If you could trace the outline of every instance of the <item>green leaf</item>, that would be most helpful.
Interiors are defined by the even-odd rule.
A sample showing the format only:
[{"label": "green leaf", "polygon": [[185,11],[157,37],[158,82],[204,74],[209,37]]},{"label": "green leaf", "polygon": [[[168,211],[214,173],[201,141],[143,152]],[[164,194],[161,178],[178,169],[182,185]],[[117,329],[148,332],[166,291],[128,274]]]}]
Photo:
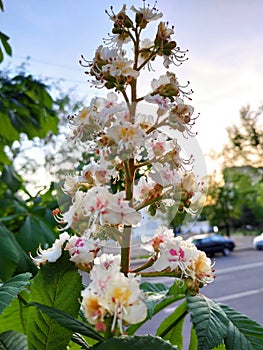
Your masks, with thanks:
[{"label": "green leaf", "polygon": [[171,295],[175,296],[176,295],[183,295],[185,296],[187,289],[187,288],[184,282],[182,284],[182,280],[180,279],[176,279],[173,285],[170,287],[169,292],[168,294]]},{"label": "green leaf", "polygon": [[[11,303],[4,311],[0,316],[0,333],[5,331],[12,330],[19,332],[25,333],[25,326],[29,309],[17,298],[15,298]],[[22,295],[23,299],[26,300],[28,299],[29,295],[27,291],[23,291],[19,293]]]},{"label": "green leaf", "polygon": [[197,295],[193,296],[187,295],[187,303],[191,317],[191,321],[195,329],[198,340],[198,350],[210,350],[215,347],[222,343],[227,334],[229,325],[229,321],[225,313],[216,302],[207,298],[203,295]]},{"label": "green leaf", "polygon": [[7,35],[2,32],[0,32],[0,39],[4,48],[5,52],[10,56],[12,55],[12,49],[9,43],[8,42],[9,38],[10,39]]},{"label": "green leaf", "polygon": [[219,305],[227,316],[229,320],[229,326],[228,333],[225,339],[226,347],[228,349],[235,349],[258,350],[262,350],[263,340],[263,327],[253,320],[246,316],[241,314],[240,313],[225,305],[219,304]]},{"label": "green leaf", "polygon": [[168,293],[169,289],[165,284],[161,283],[155,283],[143,282],[145,283],[141,283],[140,286],[141,289],[147,292],[158,293],[164,295],[166,295]]},{"label": "green leaf", "polygon": [[13,127],[6,111],[2,112],[0,110],[1,126],[0,131],[0,135],[5,141],[5,143],[11,145],[13,141],[18,140],[19,140],[19,132]]},{"label": "green leaf", "polygon": [[26,273],[15,276],[0,286],[0,313],[1,315],[4,310],[11,302],[17,295],[17,294],[25,288],[29,283],[29,281],[31,277],[31,273]]},{"label": "green leaf", "polygon": [[[4,143],[2,139],[1,141],[1,134],[0,137],[0,165],[3,164],[9,164],[7,165],[11,164],[11,160],[9,158],[5,153],[5,149],[4,149],[7,144],[5,141]],[[0,50],[0,64],[1,62],[1,48]],[[1,112],[0,114],[0,119],[1,117]]]},{"label": "green leaf", "polygon": [[26,335],[10,330],[10,331],[5,332],[0,334],[0,350],[28,350],[27,342],[27,338]]},{"label": "green leaf", "polygon": [[177,347],[169,343],[158,337],[147,335],[145,336],[127,336],[115,337],[98,344],[94,345],[91,349],[98,350],[124,350],[122,349],[129,350],[177,350]]},{"label": "green leaf", "polygon": [[15,272],[18,273],[30,272],[35,273],[36,271],[36,267],[32,261],[26,253],[22,249],[19,245],[11,232],[0,222],[0,278],[5,281],[11,278]]},{"label": "green leaf", "polygon": [[14,166],[11,166],[5,165],[3,169],[2,175],[1,178],[7,185],[9,189],[13,192],[16,192],[20,187],[22,183],[22,181],[21,179],[15,171],[13,167]]},{"label": "green leaf", "polygon": [[156,335],[161,337],[166,340],[169,340],[172,344],[177,345],[178,345],[179,349],[181,350],[183,346],[183,342],[182,331],[185,317],[187,314],[187,304],[185,300],[183,303],[176,307],[174,311],[165,319],[162,321],[157,330]]},{"label": "green leaf", "polygon": [[13,241],[12,233],[9,231],[7,229],[1,222],[0,224],[0,278],[4,281],[5,281],[12,277],[13,273],[14,273],[19,262],[20,257],[19,256],[19,252]]},{"label": "green leaf", "polygon": [[[224,344],[220,344],[218,347],[211,349],[214,350],[226,350],[226,348]],[[237,349],[239,350],[241,348]],[[189,350],[191,350],[190,348]]]},{"label": "green leaf", "polygon": [[51,245],[55,240],[55,234],[52,227],[48,225],[46,221],[41,218],[37,216],[32,214],[27,216],[16,237],[16,239],[21,246],[25,251],[29,252],[35,253],[40,243],[41,244],[46,244]]},{"label": "green leaf", "polygon": [[165,285],[161,283],[151,283],[145,282],[140,285],[140,288],[146,292],[147,292],[147,298],[145,302],[147,306],[148,312],[148,317],[151,318],[155,307],[160,301],[166,297],[169,292],[169,288]]},{"label": "green leaf", "polygon": [[40,311],[44,312],[44,313],[64,327],[71,330],[71,331],[76,332],[89,337],[96,340],[101,341],[105,339],[96,331],[89,325],[81,321],[67,313],[57,309],[44,305],[35,302],[31,302],[29,306],[33,305],[37,307]]},{"label": "green leaf", "polygon": [[196,350],[198,346],[198,341],[195,330],[192,325],[190,335],[190,343],[188,349],[189,350]]},{"label": "green leaf", "polygon": [[[74,317],[77,317],[80,307],[79,300],[82,287],[81,278],[74,264],[70,260],[66,251],[56,263],[50,263],[42,267],[34,279],[31,288],[31,301],[46,305],[68,313]],[[40,350],[45,349],[53,350],[58,349],[65,349],[69,342],[73,331],[64,328],[52,319],[43,312],[34,307],[29,309],[27,329],[29,350],[34,349]]]}]

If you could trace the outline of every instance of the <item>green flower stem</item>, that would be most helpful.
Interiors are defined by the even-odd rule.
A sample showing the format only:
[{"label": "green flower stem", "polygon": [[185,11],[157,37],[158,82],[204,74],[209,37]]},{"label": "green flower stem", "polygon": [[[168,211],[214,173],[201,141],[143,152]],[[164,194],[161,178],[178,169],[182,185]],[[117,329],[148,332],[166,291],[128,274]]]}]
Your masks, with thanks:
[{"label": "green flower stem", "polygon": [[131,106],[129,99],[126,92],[125,88],[124,88],[120,90],[123,96],[127,106],[130,114],[132,113]]},{"label": "green flower stem", "polygon": [[137,70],[140,71],[144,66],[145,68],[145,66],[150,60],[156,56],[157,53],[154,49],[153,51],[149,56],[147,59],[145,59],[143,63],[139,66]]},{"label": "green flower stem", "polygon": [[149,135],[149,134],[162,126],[169,125],[166,122],[168,118],[165,118],[164,120],[159,123],[157,122],[150,128],[146,131],[146,134]]},{"label": "green flower stem", "polygon": [[149,200],[146,199],[146,200],[139,205],[134,207],[138,211],[150,205],[160,201],[164,198],[162,194],[161,196],[157,196]]},{"label": "green flower stem", "polygon": [[157,260],[157,256],[154,256],[150,258],[147,262],[135,269],[130,271],[130,272],[135,273],[141,272],[142,271],[152,266],[155,261]]}]

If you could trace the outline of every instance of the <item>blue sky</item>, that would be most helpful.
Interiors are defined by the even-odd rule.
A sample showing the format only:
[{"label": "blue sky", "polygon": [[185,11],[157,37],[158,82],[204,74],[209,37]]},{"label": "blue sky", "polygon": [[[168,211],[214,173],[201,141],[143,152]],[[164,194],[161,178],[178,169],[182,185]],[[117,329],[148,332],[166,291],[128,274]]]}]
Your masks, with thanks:
[{"label": "blue sky", "polygon": [[[192,104],[195,108],[196,113],[201,112],[195,128],[198,133],[197,139],[205,154],[210,149],[220,150],[222,143],[226,141],[226,127],[239,119],[239,109],[249,103],[255,109],[263,100],[263,24],[262,20],[263,8],[263,0],[160,0],[156,6],[165,14],[162,20],[169,21],[170,25],[176,25],[174,38],[181,47],[189,50],[189,60],[181,66],[172,69],[177,75],[181,84],[189,80],[194,91]],[[117,13],[124,1],[92,0],[4,0],[5,12],[0,14],[0,30],[9,35],[13,51],[13,58],[5,60],[4,67],[9,61],[12,66],[20,64],[27,56],[31,56],[29,71],[36,76],[63,78],[65,88],[74,87],[74,96],[87,97],[88,101],[91,96],[99,93],[88,86],[87,79],[78,63],[81,54],[92,60],[94,51],[111,29],[111,23],[104,11],[112,5]],[[126,1],[128,10],[132,4],[137,7],[142,5],[141,1]],[[156,78],[160,75],[158,70],[147,78]]]}]

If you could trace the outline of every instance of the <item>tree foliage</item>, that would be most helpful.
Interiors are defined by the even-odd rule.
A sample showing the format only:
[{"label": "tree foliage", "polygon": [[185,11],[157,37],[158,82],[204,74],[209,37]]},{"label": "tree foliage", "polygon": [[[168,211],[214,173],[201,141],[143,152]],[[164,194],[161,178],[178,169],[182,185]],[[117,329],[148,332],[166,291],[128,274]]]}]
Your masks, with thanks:
[{"label": "tree foliage", "polygon": [[222,152],[223,160],[223,165],[228,167],[231,166],[243,166],[250,165],[255,167],[259,167],[263,165],[262,161],[263,157],[263,105],[260,105],[256,111],[251,110],[249,105],[240,109],[240,122],[227,128],[228,138],[229,139],[228,143],[224,145]]},{"label": "tree foliage", "polygon": [[[4,59],[4,53],[5,53],[10,56],[12,55],[12,49],[9,43],[9,37],[4,33],[0,31],[0,64]],[[0,0],[0,10],[3,11],[4,11],[4,6],[2,0]]]},{"label": "tree foliage", "polygon": [[263,218],[263,165],[262,161],[263,157],[263,104],[254,112],[249,105],[240,109],[240,122],[227,128],[228,138],[228,142],[223,147],[221,152],[213,155],[212,158],[221,161],[222,167],[222,180],[217,181],[211,175],[207,204],[203,211],[204,215],[210,220],[211,224],[225,228],[226,234],[229,235],[231,227],[252,226],[260,228]]},{"label": "tree foliage", "polygon": [[6,145],[11,147],[15,141],[20,141],[23,134],[27,136],[27,138],[32,140],[35,137],[43,138],[52,133],[57,133],[59,120],[54,109],[55,103],[50,94],[47,86],[40,81],[29,75],[20,74],[12,77],[4,75],[0,75],[0,116],[1,120],[0,141],[0,165],[11,163],[10,159],[8,158]]},{"label": "tree foliage", "polygon": [[203,211],[204,215],[210,220],[211,224],[224,228],[227,235],[230,234],[231,228],[246,227],[252,226],[256,228],[260,228],[262,224],[263,212],[263,203],[262,199],[263,191],[263,169],[249,166],[244,167],[233,167],[225,168],[222,173],[223,177],[223,181],[219,183],[215,181],[211,178],[208,194],[208,201]]}]

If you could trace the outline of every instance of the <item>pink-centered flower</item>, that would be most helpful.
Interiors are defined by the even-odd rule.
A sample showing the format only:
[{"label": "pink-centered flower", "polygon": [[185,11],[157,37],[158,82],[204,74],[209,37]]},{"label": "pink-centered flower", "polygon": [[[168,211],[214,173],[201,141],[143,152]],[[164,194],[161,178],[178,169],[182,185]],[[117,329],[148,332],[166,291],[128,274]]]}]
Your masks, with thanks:
[{"label": "pink-centered flower", "polygon": [[165,188],[165,187],[174,186],[174,187],[181,183],[180,176],[177,170],[175,169],[171,169],[169,162],[164,164],[160,163],[154,163],[151,171],[149,174],[150,178],[158,184]]},{"label": "pink-centered flower", "polygon": [[198,287],[200,285],[205,285],[212,282],[215,277],[213,269],[214,265],[204,252],[198,250],[194,244],[188,240],[185,240],[180,236],[175,237],[172,230],[169,230],[165,227],[161,227],[152,238],[143,237],[142,240],[146,246],[146,250],[150,243],[151,247],[150,251],[157,254],[157,259],[153,265],[153,269],[156,271],[168,270],[169,271],[175,271],[176,275],[185,279],[190,278],[192,282],[188,281],[188,285],[194,288]]},{"label": "pink-centered flower", "polygon": [[92,238],[88,238],[84,236],[79,237],[75,235],[68,240],[68,242],[65,247],[65,250],[68,250],[70,255],[70,261],[74,262],[75,263],[84,267],[86,267],[91,263],[92,263],[97,254],[100,249],[102,243],[98,241],[94,241]]},{"label": "pink-centered flower", "polygon": [[139,221],[141,216],[138,212],[129,205],[129,201],[124,199],[124,193],[120,192],[116,194],[111,194],[106,187],[94,187],[87,192],[84,202],[85,212],[85,216],[93,216],[94,218],[98,218],[100,224],[106,224],[117,225],[121,224],[126,225],[136,225]]},{"label": "pink-centered flower", "polygon": [[105,225],[136,225],[140,221],[141,215],[133,208],[129,205],[129,201],[124,199],[126,193],[122,192],[115,194],[110,193],[107,187],[96,186],[91,188],[86,192],[78,190],[73,198],[73,203],[65,213],[58,213],[55,217],[58,222],[62,225],[65,225],[63,229],[66,229],[73,226],[76,229],[80,229],[82,232],[91,228],[96,224]]},{"label": "pink-centered flower", "polygon": [[182,276],[184,274],[186,269],[190,263],[191,259],[197,254],[197,249],[193,244],[190,249],[186,249],[182,242],[183,238],[179,236],[172,239],[172,240],[160,243],[159,248],[160,255],[156,261],[153,266],[155,270],[161,270],[168,269],[172,271],[179,268],[182,272]]},{"label": "pink-centered flower", "polygon": [[168,228],[164,226],[160,226],[156,231],[153,237],[142,235],[141,240],[143,244],[142,243],[142,248],[147,250],[151,252],[158,252],[159,250],[160,244],[165,242],[168,243],[174,240],[174,233],[172,229],[168,229]]}]

